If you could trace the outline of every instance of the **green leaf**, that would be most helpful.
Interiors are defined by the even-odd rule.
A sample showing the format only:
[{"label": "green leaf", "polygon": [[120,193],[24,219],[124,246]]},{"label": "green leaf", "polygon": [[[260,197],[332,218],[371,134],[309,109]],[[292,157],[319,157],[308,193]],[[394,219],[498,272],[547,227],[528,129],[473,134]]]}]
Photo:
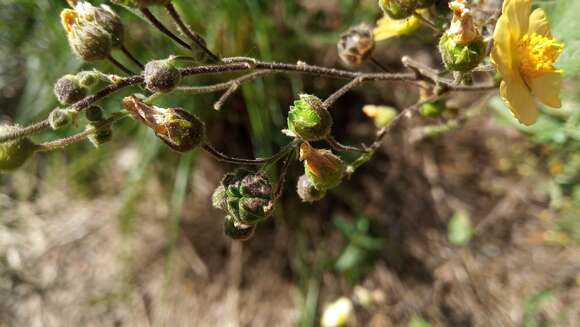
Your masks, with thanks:
[{"label": "green leaf", "polygon": [[549,300],[554,296],[553,291],[548,289],[534,295],[527,300],[524,306],[524,323],[526,327],[544,327],[549,325],[549,322],[539,321],[536,320],[536,315],[541,311],[543,304]]},{"label": "green leaf", "polygon": [[468,212],[463,210],[458,210],[453,216],[450,221],[448,225],[448,238],[451,243],[457,245],[466,245],[472,238],[474,233],[474,229],[471,222],[470,216]]},{"label": "green leaf", "polygon": [[556,65],[564,70],[568,78],[580,73],[580,20],[577,19],[577,16],[580,11],[580,1],[576,0],[535,0],[534,4],[544,9],[548,17],[552,29],[552,33],[555,37],[564,42],[566,46]]}]

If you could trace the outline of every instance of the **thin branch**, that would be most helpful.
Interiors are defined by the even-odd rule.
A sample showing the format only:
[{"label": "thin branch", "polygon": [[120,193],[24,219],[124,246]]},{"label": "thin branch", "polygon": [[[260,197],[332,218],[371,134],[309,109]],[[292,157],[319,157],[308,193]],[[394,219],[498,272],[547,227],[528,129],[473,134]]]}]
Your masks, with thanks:
[{"label": "thin branch", "polygon": [[36,146],[35,152],[47,152],[57,150],[73,144],[84,140],[101,129],[105,127],[109,126],[118,121],[128,116],[125,114],[119,114],[104,121],[97,126],[87,129],[84,131],[74,135],[57,140],[40,144]]},{"label": "thin branch", "polygon": [[425,25],[430,28],[434,31],[438,33],[441,33],[441,30],[431,21],[419,13],[416,12],[412,15],[415,17]]},{"label": "thin branch", "polygon": [[294,155],[294,151],[292,149],[287,155],[283,163],[281,172],[280,176],[274,195],[274,202],[276,202],[282,196],[284,188],[286,181],[287,174]]},{"label": "thin branch", "polygon": [[143,64],[127,49],[125,45],[121,45],[121,51],[134,63],[142,70],[145,68]]},{"label": "thin branch", "polygon": [[8,142],[9,141],[19,139],[28,136],[45,129],[50,127],[50,122],[46,119],[23,128],[18,129],[13,132],[0,135],[0,143]]},{"label": "thin branch", "polygon": [[195,44],[199,48],[202,50],[211,62],[219,62],[220,58],[207,48],[206,44],[202,37],[185,24],[180,15],[172,3],[170,2],[166,7],[166,9],[175,22],[182,33],[187,35]]},{"label": "thin branch", "polygon": [[369,150],[367,149],[344,145],[339,142],[331,135],[329,135],[325,140],[331,147],[333,149],[336,151],[343,152],[369,152]]},{"label": "thin branch", "polygon": [[358,86],[363,83],[366,78],[365,76],[359,76],[338,90],[326,99],[323,104],[326,109],[330,108],[339,98],[343,96],[354,88]]},{"label": "thin branch", "polygon": [[207,142],[202,145],[202,149],[204,150],[218,161],[226,163],[234,164],[251,165],[261,165],[267,163],[269,160],[269,158],[263,159],[242,159],[238,158],[230,157],[220,152]]},{"label": "thin branch", "polygon": [[177,36],[161,23],[153,14],[149,9],[145,8],[139,8],[142,13],[152,25],[153,25],[160,31],[180,45],[185,48],[192,51],[192,47]]}]

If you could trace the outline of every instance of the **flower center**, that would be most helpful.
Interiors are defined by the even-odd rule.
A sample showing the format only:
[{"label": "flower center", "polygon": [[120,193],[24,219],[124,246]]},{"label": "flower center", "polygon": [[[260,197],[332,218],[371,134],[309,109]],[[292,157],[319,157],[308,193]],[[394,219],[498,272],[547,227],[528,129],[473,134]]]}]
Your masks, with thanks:
[{"label": "flower center", "polygon": [[523,75],[528,78],[533,78],[541,76],[543,74],[553,72],[563,72],[554,67],[555,62],[562,51],[564,47],[564,43],[558,43],[556,38],[543,36],[536,33],[525,34],[522,39],[519,41],[518,48],[520,55],[520,70]]}]

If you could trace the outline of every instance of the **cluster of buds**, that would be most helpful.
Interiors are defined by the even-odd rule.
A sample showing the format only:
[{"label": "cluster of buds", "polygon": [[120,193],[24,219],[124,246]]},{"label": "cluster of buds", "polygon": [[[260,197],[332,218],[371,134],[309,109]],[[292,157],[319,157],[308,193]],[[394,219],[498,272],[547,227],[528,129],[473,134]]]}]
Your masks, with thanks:
[{"label": "cluster of buds", "polygon": [[426,8],[434,4],[434,0],[378,0],[379,5],[385,14],[394,19],[404,19],[414,15],[417,9]]},{"label": "cluster of buds", "polygon": [[330,134],[333,123],[332,117],[327,109],[319,98],[312,95],[302,94],[299,99],[295,101],[293,106],[290,107],[287,120],[288,129],[291,133],[291,135],[306,141],[316,141],[324,139]]},{"label": "cluster of buds", "polygon": [[113,134],[112,129],[110,125],[106,124],[106,119],[104,111],[101,107],[97,106],[90,106],[85,112],[85,116],[89,123],[84,127],[87,129],[96,129],[95,133],[92,134],[88,137],[90,142],[96,147],[98,147],[112,140]]},{"label": "cluster of buds", "polygon": [[180,108],[162,108],[146,104],[142,100],[135,96],[130,96],[123,99],[123,108],[130,113],[137,120],[143,123],[153,130],[157,136],[171,148],[178,152],[187,152],[196,148],[203,142],[205,131],[205,124],[195,116]]},{"label": "cluster of buds", "polygon": [[297,185],[297,192],[304,202],[313,202],[323,198],[327,190],[334,188],[340,184],[346,172],[346,165],[338,156],[334,155],[331,151],[323,149],[314,149],[308,142],[304,142],[300,147],[300,160],[304,162],[305,175],[300,178]]},{"label": "cluster of buds", "polygon": [[172,1],[170,0],[112,0],[112,2],[116,4],[121,5],[137,8],[146,8],[152,6],[163,6],[167,5]]},{"label": "cluster of buds", "polygon": [[[22,166],[35,151],[35,144],[27,137],[22,138],[2,143],[0,143],[0,171],[8,171],[15,170]],[[0,125],[0,135],[10,134],[15,132],[21,128],[18,126],[4,125]]]},{"label": "cluster of buds", "polygon": [[453,12],[453,16],[450,28],[442,35],[439,44],[439,50],[446,68],[452,71],[464,72],[468,72],[479,65],[484,58],[486,53],[486,47],[482,37],[475,27],[471,10],[467,5],[466,0],[456,0],[448,4]]},{"label": "cluster of buds", "polygon": [[146,87],[149,91],[154,92],[168,93],[175,89],[179,85],[182,76],[178,68],[176,67],[174,58],[168,58],[170,59],[152,61],[146,64],[144,72],[144,78]]},{"label": "cluster of buds", "polygon": [[107,58],[110,54],[113,47],[121,46],[123,41],[124,29],[122,21],[119,17],[110,7],[103,5],[97,7],[85,1],[82,0],[77,2],[73,9],[65,9],[61,14],[61,22],[67,34],[70,45],[74,53],[84,60],[89,61],[101,60]]},{"label": "cluster of buds", "polygon": [[375,47],[375,41],[372,27],[365,23],[363,23],[353,27],[341,35],[337,47],[339,56],[343,63],[348,66],[361,65],[370,57]]},{"label": "cluster of buds", "polygon": [[226,174],[222,180],[220,186],[213,192],[212,201],[214,207],[224,210],[226,214],[224,226],[225,234],[235,240],[246,240],[252,237],[258,223],[270,217],[272,214],[274,206],[274,197],[272,185],[267,178],[260,174],[248,172],[248,171],[239,170],[235,172]]}]

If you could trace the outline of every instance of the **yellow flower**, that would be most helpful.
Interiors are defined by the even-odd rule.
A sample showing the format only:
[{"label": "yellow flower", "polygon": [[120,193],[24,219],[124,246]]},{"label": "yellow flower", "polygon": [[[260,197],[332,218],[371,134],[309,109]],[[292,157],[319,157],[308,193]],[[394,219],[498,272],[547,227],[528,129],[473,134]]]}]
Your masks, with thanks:
[{"label": "yellow flower", "polygon": [[537,120],[538,112],[535,101],[535,97],[548,106],[557,108],[561,107],[560,93],[562,82],[562,71],[555,68],[554,64],[565,46],[552,37],[546,15],[542,9],[536,9],[530,16],[531,8],[531,0],[505,0],[503,4],[502,16],[498,20],[494,34],[494,45],[491,55],[492,61],[503,78],[500,88],[501,97],[519,121],[527,125],[532,125]]},{"label": "yellow flower", "polygon": [[418,18],[414,16],[412,16],[406,19],[398,20],[393,19],[386,15],[378,21],[376,27],[373,32],[375,37],[375,41],[379,41],[387,39],[394,37],[399,36],[410,34],[419,28],[421,24]]}]

